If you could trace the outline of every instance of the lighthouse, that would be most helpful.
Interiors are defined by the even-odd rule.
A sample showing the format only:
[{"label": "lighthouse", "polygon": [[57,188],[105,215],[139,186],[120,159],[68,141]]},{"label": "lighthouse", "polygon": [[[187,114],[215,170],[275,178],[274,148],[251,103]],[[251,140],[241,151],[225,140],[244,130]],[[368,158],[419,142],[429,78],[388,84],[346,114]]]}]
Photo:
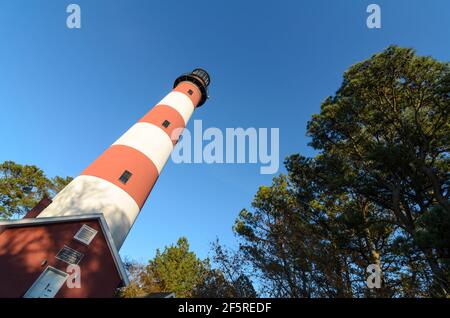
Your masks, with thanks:
[{"label": "lighthouse", "polygon": [[175,81],[173,90],[169,93],[146,114],[120,137],[55,197],[53,201],[38,217],[49,217],[88,214],[98,212],[103,213],[116,246],[119,250],[161,173],[179,136],[180,131],[185,127],[195,108],[204,104],[208,96],[207,89],[210,81],[208,73],[201,69],[196,69],[192,72],[178,77]]},{"label": "lighthouse", "polygon": [[[118,253],[162,171],[173,149],[196,108],[202,106],[208,98],[209,75],[205,70],[199,68],[180,76],[176,79],[170,92],[115,141],[51,200],[46,199],[42,201],[21,220],[0,222],[0,297],[110,297],[115,289],[128,283],[127,277]],[[65,265],[78,265],[83,271],[83,277],[89,277],[89,283],[78,289],[63,288],[68,275],[65,271]]]}]

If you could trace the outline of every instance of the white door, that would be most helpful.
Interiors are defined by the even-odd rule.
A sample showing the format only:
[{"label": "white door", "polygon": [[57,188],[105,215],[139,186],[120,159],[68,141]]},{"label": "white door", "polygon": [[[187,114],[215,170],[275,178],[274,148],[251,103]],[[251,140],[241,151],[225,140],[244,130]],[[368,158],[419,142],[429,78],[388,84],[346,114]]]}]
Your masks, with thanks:
[{"label": "white door", "polygon": [[63,285],[67,278],[68,274],[49,266],[45,270],[39,277],[27,292],[24,296],[24,298],[53,298]]}]

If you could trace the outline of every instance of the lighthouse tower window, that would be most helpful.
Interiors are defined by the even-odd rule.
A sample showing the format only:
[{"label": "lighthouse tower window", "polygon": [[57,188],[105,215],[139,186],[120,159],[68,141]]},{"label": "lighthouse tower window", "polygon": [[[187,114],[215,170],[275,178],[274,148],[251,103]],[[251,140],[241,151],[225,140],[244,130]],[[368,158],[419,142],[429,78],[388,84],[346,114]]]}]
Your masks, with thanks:
[{"label": "lighthouse tower window", "polygon": [[168,128],[170,124],[171,123],[167,120],[166,120],[161,124],[166,128]]},{"label": "lighthouse tower window", "polygon": [[120,177],[119,180],[121,183],[126,184],[132,175],[132,173],[127,170],[125,170]]},{"label": "lighthouse tower window", "polygon": [[189,95],[193,95],[193,91],[190,89],[189,88],[188,93]]}]

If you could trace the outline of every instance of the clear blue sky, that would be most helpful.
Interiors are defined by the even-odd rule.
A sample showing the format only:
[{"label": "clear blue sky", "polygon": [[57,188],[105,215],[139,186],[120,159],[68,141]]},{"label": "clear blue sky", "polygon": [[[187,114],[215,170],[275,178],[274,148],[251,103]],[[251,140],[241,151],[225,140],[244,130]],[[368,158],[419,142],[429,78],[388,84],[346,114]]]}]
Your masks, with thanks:
[{"label": "clear blue sky", "polygon": [[[205,106],[196,111],[192,119],[202,119],[205,127],[280,127],[280,160],[292,153],[313,154],[305,134],[306,123],[312,114],[319,111],[321,101],[336,91],[341,81],[342,73],[351,65],[392,44],[416,48],[420,55],[430,55],[441,60],[448,60],[450,51],[450,1],[373,0],[319,1],[215,1],[199,0],[186,1],[166,0],[162,1],[2,0],[0,4],[0,77],[1,136],[0,161],[8,160],[40,166],[49,176],[76,176],[94,159],[169,91],[174,79],[180,74],[201,65],[211,73],[210,99]],[[177,165],[169,161],[121,251],[121,255],[144,261],[153,256],[156,248],[173,243],[181,236],[187,236],[193,250],[203,257],[208,255],[210,242],[217,237],[232,247],[236,242],[231,229],[238,212],[249,205],[259,185],[270,184],[272,175],[259,175],[259,166],[250,164],[232,165],[183,164]],[[66,6],[71,3],[80,4],[82,12],[82,29],[72,31],[66,27]],[[380,4],[382,12],[382,29],[375,30],[366,28],[366,6],[371,3]]]}]

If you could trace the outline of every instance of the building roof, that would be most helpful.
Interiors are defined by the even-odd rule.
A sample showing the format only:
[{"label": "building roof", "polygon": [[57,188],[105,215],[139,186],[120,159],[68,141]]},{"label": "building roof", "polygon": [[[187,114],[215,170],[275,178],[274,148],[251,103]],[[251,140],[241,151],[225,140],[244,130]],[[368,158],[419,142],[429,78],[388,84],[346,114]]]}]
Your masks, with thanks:
[{"label": "building roof", "polygon": [[92,220],[98,220],[106,240],[118,272],[125,286],[129,285],[129,280],[124,266],[117,250],[114,243],[109,229],[105,219],[102,213],[95,213],[86,215],[70,216],[47,217],[35,218],[28,218],[16,220],[0,221],[0,235],[3,230],[7,228],[22,227],[28,226],[49,224],[71,222],[75,221]]}]

